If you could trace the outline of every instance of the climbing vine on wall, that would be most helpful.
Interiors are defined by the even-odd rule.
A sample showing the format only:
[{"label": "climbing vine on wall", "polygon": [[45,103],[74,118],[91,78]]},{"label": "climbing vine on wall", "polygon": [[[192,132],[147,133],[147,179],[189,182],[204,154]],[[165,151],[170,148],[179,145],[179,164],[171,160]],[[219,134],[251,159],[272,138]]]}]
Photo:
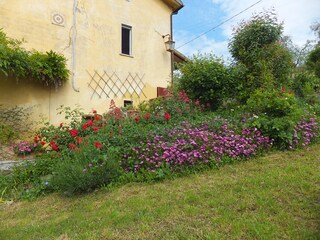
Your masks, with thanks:
[{"label": "climbing vine on wall", "polygon": [[12,77],[18,80],[29,80],[49,87],[53,86],[57,88],[66,82],[69,76],[69,71],[66,66],[66,58],[62,55],[51,50],[51,51],[44,53],[36,51],[28,51],[22,47],[21,48],[22,41],[11,39],[0,28],[0,74],[7,78]]}]

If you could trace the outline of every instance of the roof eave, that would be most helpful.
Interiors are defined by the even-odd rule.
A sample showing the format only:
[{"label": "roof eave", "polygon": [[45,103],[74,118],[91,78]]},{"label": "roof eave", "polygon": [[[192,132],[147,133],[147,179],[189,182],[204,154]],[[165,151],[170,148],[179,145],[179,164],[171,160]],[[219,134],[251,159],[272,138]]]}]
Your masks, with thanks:
[{"label": "roof eave", "polygon": [[166,4],[172,8],[172,12],[175,14],[182,8],[184,7],[183,2],[180,0],[163,0]]},{"label": "roof eave", "polygon": [[173,58],[174,62],[178,63],[182,63],[190,61],[188,60],[190,59],[183,54],[177,50],[175,49],[173,52]]}]

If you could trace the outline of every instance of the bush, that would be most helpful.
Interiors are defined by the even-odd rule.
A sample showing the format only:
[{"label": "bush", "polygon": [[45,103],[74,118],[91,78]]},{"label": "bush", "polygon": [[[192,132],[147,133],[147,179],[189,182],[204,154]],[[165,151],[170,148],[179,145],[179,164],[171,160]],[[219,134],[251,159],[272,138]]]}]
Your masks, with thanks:
[{"label": "bush", "polygon": [[233,72],[239,72],[241,73],[239,78],[233,74],[233,78],[236,85],[237,93],[236,97],[243,103],[258,89],[261,88],[267,89],[273,87],[277,87],[286,86],[293,67],[293,61],[290,53],[281,43],[283,25],[279,23],[273,12],[266,12],[264,13],[256,14],[248,21],[242,21],[234,31],[229,47],[230,53],[235,60],[235,64]]},{"label": "bush", "polygon": [[292,92],[288,92],[283,88],[277,91],[273,90],[266,91],[258,90],[249,98],[245,107],[245,110],[252,114],[251,117],[246,119],[247,123],[251,126],[256,127],[262,131],[262,133],[266,135],[274,141],[274,145],[279,148],[284,149],[288,148],[291,144],[292,140],[294,137],[294,129],[298,122],[302,117],[303,111],[298,105]]},{"label": "bush", "polygon": [[78,194],[79,193],[86,193],[104,185],[106,185],[117,179],[121,174],[121,170],[119,164],[119,160],[117,156],[117,149],[110,147],[105,151],[102,149],[107,147],[99,142],[88,142],[81,147],[81,149],[74,149],[70,151],[75,151],[73,157],[64,158],[62,154],[62,156],[55,168],[52,180],[52,184],[54,188],[68,195]]},{"label": "bush", "polygon": [[59,87],[68,79],[70,73],[66,66],[66,59],[64,56],[52,51],[44,53],[36,52],[38,51],[32,52],[28,51],[21,47],[21,41],[16,40],[8,38],[1,28],[0,31],[0,72],[7,77],[12,76],[17,79],[22,78],[27,78],[31,76],[31,80],[42,85]]},{"label": "bush", "polygon": [[318,44],[309,54],[307,57],[307,59],[306,64],[309,69],[314,72],[315,75],[319,78],[320,78],[320,44]]},{"label": "bush", "polygon": [[299,98],[301,98],[310,104],[314,104],[319,101],[319,97],[316,93],[320,91],[320,78],[316,76],[311,72],[307,71],[301,71],[303,72],[296,73],[293,78],[291,83],[291,87],[292,89]]},{"label": "bush", "polygon": [[180,77],[178,77],[178,89],[185,91],[190,98],[194,101],[198,101],[202,104],[210,104],[211,109],[216,109],[220,106],[222,102],[228,95],[230,91],[229,90],[233,88],[231,85],[229,76],[228,72],[221,59],[219,59],[210,54],[206,55],[197,54],[199,55],[194,55],[192,59],[184,64],[180,65],[179,69],[181,73]]},{"label": "bush", "polygon": [[248,99],[246,107],[249,112],[258,115],[264,114],[271,118],[278,117],[283,117],[296,114],[299,109],[294,96],[293,92],[288,91],[284,88],[277,90],[268,90],[260,89],[256,90],[254,94]]},{"label": "bush", "polygon": [[170,90],[168,96],[164,97],[160,97],[152,100],[146,103],[146,102],[139,105],[140,114],[137,114],[138,119],[143,121],[145,123],[168,123],[170,119],[171,121],[180,121],[187,118],[189,119],[193,118],[201,112],[202,112],[209,107],[209,104],[204,105],[197,101],[193,101],[184,90],[180,91],[174,90]]}]

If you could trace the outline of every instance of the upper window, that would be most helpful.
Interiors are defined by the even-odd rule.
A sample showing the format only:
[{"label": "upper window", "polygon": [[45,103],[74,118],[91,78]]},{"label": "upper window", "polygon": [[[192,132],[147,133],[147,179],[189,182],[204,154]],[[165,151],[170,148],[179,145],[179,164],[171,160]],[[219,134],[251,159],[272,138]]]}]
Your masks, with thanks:
[{"label": "upper window", "polygon": [[132,27],[127,25],[122,25],[121,34],[122,43],[121,48],[121,53],[127,55],[131,55],[132,53]]}]

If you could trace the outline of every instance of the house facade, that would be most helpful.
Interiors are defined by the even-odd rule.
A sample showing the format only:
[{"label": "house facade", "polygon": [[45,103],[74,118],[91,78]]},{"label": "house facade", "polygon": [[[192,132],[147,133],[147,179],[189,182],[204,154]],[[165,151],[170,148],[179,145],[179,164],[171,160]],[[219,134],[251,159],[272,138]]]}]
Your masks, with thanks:
[{"label": "house facade", "polygon": [[46,0],[2,0],[0,8],[0,28],[11,38],[24,40],[23,47],[28,50],[35,50],[44,52],[52,50],[62,54],[68,59],[68,68],[71,72],[69,80],[59,89],[36,86],[22,81],[17,82],[0,79],[0,104],[24,106],[33,106],[33,117],[42,115],[54,124],[60,122],[56,109],[62,105],[72,107],[78,105],[86,112],[91,112],[93,108],[103,113],[108,110],[110,101],[114,99],[118,106],[122,106],[126,103],[138,104],[142,101],[157,97],[157,87],[166,87],[171,80],[173,53],[166,50],[165,43],[172,34],[172,16],[184,6],[180,0],[69,0],[64,1]]}]

